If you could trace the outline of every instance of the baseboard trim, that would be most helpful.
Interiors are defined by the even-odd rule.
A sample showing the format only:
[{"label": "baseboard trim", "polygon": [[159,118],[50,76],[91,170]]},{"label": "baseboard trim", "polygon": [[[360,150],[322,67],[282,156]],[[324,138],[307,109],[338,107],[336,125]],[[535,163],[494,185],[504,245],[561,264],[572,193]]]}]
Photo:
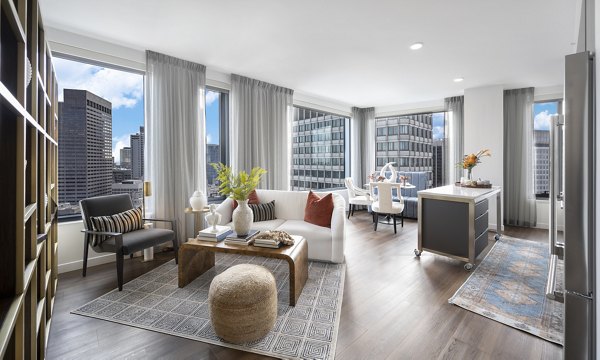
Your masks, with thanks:
[{"label": "baseboard trim", "polygon": [[[115,262],[115,254],[112,253],[110,254],[101,255],[88,259],[88,267],[95,266],[108,263]],[[78,260],[76,261],[70,262],[58,265],[58,272],[59,274],[72,271],[79,270],[83,269],[83,260]]]}]

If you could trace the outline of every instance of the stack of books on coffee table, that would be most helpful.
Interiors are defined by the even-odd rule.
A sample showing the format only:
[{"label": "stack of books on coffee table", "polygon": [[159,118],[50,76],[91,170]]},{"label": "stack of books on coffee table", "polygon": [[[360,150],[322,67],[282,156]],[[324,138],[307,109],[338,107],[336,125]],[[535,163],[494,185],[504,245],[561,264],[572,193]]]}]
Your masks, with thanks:
[{"label": "stack of books on coffee table", "polygon": [[248,234],[242,236],[238,235],[235,231],[232,231],[231,234],[227,235],[225,239],[225,244],[228,245],[240,245],[245,246],[250,245],[254,242],[254,238],[260,232],[257,230],[250,230]]},{"label": "stack of books on coffee table", "polygon": [[196,238],[197,240],[215,242],[219,242],[225,239],[229,235],[233,232],[228,226],[216,226],[217,230],[215,233],[213,230],[213,226],[202,230],[198,232],[198,234]]},{"label": "stack of books on coffee table", "polygon": [[257,247],[270,248],[279,248],[284,245],[281,241],[273,239],[255,239],[253,245]]}]

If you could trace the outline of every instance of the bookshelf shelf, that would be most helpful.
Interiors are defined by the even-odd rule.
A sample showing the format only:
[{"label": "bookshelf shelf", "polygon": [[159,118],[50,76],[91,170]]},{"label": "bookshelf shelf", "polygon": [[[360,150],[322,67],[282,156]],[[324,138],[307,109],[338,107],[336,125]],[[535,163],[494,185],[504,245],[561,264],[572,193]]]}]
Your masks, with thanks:
[{"label": "bookshelf shelf", "polygon": [[58,120],[57,110],[58,88],[49,48],[46,43],[38,0],[0,0],[0,152],[3,156],[3,174],[0,178],[0,196],[6,206],[0,208],[0,236],[3,240],[3,246],[0,252],[0,272],[2,276],[0,283],[0,359],[43,359],[51,322],[57,279],[57,223],[56,214],[58,195],[57,178],[58,149],[56,124]]}]

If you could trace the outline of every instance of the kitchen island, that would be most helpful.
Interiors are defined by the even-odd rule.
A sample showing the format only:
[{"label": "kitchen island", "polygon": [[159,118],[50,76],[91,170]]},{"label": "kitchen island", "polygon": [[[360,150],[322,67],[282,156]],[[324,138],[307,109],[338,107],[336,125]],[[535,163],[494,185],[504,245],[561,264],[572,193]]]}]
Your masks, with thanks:
[{"label": "kitchen island", "polygon": [[502,187],[496,186],[489,188],[471,188],[449,185],[425,190],[418,191],[418,246],[415,250],[415,255],[420,256],[423,250],[467,262],[464,266],[467,271],[472,269],[478,256],[488,246],[488,199],[495,196],[497,200],[496,240],[500,239],[502,224]]}]

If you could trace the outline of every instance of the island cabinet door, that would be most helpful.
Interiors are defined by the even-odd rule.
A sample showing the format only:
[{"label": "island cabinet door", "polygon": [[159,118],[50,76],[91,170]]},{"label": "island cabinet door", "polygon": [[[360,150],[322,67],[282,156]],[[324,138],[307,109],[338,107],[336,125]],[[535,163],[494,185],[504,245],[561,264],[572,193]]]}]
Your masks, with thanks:
[{"label": "island cabinet door", "polygon": [[458,257],[467,258],[469,254],[469,204],[465,202],[461,202],[422,198],[422,225],[421,229],[422,233],[422,248]]}]

